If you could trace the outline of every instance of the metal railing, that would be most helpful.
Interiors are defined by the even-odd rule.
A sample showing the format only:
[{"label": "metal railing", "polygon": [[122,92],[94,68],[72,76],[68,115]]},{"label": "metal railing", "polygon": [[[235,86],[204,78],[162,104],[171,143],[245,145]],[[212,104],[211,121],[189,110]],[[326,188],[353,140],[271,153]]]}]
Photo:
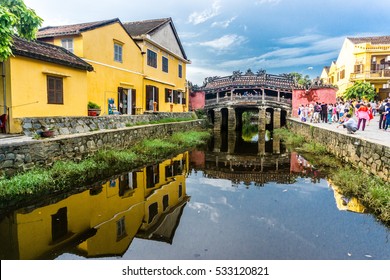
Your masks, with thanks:
[{"label": "metal railing", "polygon": [[352,80],[361,79],[366,79],[385,78],[390,78],[390,69],[383,69],[381,70],[375,70],[360,72],[351,73],[350,77]]}]

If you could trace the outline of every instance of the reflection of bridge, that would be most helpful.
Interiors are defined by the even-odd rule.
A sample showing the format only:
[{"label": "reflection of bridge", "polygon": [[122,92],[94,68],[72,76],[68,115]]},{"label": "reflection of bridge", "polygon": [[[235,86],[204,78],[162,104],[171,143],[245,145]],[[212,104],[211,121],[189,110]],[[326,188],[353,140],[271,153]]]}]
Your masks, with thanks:
[{"label": "reflection of bridge", "polygon": [[228,179],[236,183],[243,182],[246,184],[253,182],[257,185],[263,186],[266,182],[275,182],[287,184],[294,182],[296,176],[290,172],[290,166],[291,160],[290,155],[281,144],[279,139],[276,138],[271,141],[265,141],[265,133],[261,131],[258,135],[258,142],[245,142],[239,133],[230,132],[228,133],[219,133],[218,131],[214,133],[214,139],[209,146],[209,151],[205,152],[203,168],[201,168],[206,176],[210,178]]},{"label": "reflection of bridge", "polygon": [[240,173],[234,172],[234,173],[215,170],[208,170],[205,173],[206,176],[210,178],[225,179],[231,180],[234,184],[235,183],[243,182],[247,184],[253,181],[257,185],[263,186],[269,182],[274,182],[278,183],[285,184],[293,183],[295,180],[295,176],[289,172],[272,172],[274,173],[269,172],[265,173],[251,172],[245,171],[247,172],[238,172]]},{"label": "reflection of bridge", "polygon": [[258,125],[260,131],[265,131],[267,114],[271,120],[270,124],[271,128],[278,128],[285,124],[287,115],[291,114],[291,110],[292,90],[294,85],[294,81],[290,76],[284,75],[274,75],[266,74],[265,71],[259,71],[256,75],[249,70],[244,75],[236,72],[231,76],[223,77],[209,78],[203,89],[206,94],[206,100],[205,107],[209,118],[214,125],[214,130],[239,130],[242,124],[242,114],[246,111],[257,111],[259,116]]}]

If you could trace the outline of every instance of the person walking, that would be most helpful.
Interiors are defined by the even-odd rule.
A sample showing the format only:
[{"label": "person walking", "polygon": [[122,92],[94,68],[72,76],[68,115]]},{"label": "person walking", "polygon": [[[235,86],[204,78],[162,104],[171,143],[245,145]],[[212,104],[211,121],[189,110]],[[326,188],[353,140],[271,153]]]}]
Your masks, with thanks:
[{"label": "person walking", "polygon": [[386,99],[382,101],[379,105],[377,110],[379,117],[379,130],[384,129],[385,124],[384,117],[385,110],[385,106],[388,100]]},{"label": "person walking", "polygon": [[365,129],[366,123],[369,119],[368,109],[366,105],[363,102],[362,104],[358,104],[355,106],[356,110],[355,112],[356,116],[358,119],[357,129],[359,130],[360,128],[361,123],[362,125],[361,130],[364,131]]},{"label": "person walking", "polygon": [[367,110],[369,117],[368,121],[367,126],[371,123],[370,122],[374,117],[373,112],[373,108],[372,108],[370,103],[367,103],[367,107],[368,111]]},{"label": "person walking", "polygon": [[328,107],[327,103],[322,103],[321,106],[321,121],[327,123],[328,117]]},{"label": "person walking", "polygon": [[385,120],[384,130],[387,131],[387,130],[390,125],[390,103],[387,103],[385,107],[386,107],[386,109],[384,113],[384,122]]}]

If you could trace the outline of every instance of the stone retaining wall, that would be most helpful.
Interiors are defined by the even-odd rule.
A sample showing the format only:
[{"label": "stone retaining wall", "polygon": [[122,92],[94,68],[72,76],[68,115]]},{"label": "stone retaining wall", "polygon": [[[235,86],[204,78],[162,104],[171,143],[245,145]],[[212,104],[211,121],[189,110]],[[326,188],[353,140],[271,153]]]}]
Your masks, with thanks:
[{"label": "stone retaining wall", "polygon": [[97,117],[47,117],[25,118],[19,119],[24,135],[31,136],[42,131],[46,128],[50,128],[54,129],[56,135],[67,135],[79,133],[82,133],[104,129],[111,129],[124,128],[128,125],[133,125],[137,123],[144,123],[158,120],[166,118],[191,118],[193,113],[189,112],[180,113],[160,112],[155,112],[151,113],[147,113],[140,115],[113,115]]},{"label": "stone retaining wall", "polygon": [[349,135],[343,134],[313,126],[309,124],[290,119],[288,119],[287,122],[288,129],[295,133],[306,137],[309,139],[315,139],[315,141],[325,146],[327,151],[339,158],[345,162],[348,162],[355,166],[360,168],[364,171],[378,176],[386,181],[390,181],[390,148],[386,146],[374,143],[354,137]]},{"label": "stone retaining wall", "polygon": [[11,174],[20,171],[24,171],[32,168],[35,166],[49,166],[58,160],[69,160],[78,161],[83,159],[102,148],[127,148],[144,139],[152,137],[162,138],[172,133],[194,129],[205,125],[205,120],[195,120],[193,121],[187,121],[163,124],[147,125],[106,130],[82,133],[39,140],[29,140],[24,142],[5,145],[0,145],[0,173],[6,173]]}]

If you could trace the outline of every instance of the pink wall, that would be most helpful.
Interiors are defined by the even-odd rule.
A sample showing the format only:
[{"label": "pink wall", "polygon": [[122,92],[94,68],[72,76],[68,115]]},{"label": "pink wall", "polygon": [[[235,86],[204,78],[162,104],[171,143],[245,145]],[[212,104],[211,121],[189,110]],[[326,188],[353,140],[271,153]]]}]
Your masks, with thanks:
[{"label": "pink wall", "polygon": [[205,92],[203,91],[192,91],[194,92],[190,92],[189,100],[189,104],[190,110],[192,110],[203,109],[205,105]]},{"label": "pink wall", "polygon": [[307,90],[301,89],[293,89],[292,103],[293,117],[298,117],[298,109],[300,105],[304,105],[317,102],[326,103],[328,104],[331,103],[333,104],[336,103],[336,89],[332,88],[325,87],[323,88],[316,88]]}]

